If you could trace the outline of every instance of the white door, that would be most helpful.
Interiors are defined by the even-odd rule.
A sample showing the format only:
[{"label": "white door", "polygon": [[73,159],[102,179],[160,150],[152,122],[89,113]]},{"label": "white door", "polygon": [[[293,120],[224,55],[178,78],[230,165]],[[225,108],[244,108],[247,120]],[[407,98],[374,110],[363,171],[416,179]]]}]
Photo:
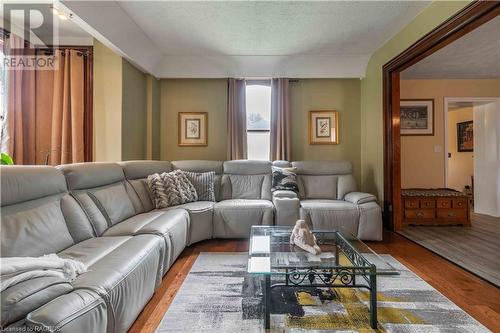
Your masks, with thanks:
[{"label": "white door", "polygon": [[474,106],[473,116],[474,120],[474,202],[474,212],[499,217],[500,217],[500,99],[495,102],[477,106]]}]

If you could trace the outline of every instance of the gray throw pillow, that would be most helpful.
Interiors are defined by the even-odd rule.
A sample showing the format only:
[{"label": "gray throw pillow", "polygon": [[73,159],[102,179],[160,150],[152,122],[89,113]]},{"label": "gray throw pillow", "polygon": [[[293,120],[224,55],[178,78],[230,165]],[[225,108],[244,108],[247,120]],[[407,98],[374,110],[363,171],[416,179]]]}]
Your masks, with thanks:
[{"label": "gray throw pillow", "polygon": [[277,190],[290,190],[294,192],[299,193],[299,189],[297,183],[297,179],[294,167],[287,168],[273,167],[272,168],[272,186],[271,191],[273,192]]},{"label": "gray throw pillow", "polygon": [[195,188],[198,196],[198,201],[216,201],[215,196],[215,171],[201,173],[191,172],[184,171],[184,173],[191,182]]},{"label": "gray throw pillow", "polygon": [[158,209],[182,204],[199,200],[198,198],[196,190],[182,170],[176,170],[171,172],[159,174],[155,174],[148,176],[147,183],[155,202],[155,207]]}]

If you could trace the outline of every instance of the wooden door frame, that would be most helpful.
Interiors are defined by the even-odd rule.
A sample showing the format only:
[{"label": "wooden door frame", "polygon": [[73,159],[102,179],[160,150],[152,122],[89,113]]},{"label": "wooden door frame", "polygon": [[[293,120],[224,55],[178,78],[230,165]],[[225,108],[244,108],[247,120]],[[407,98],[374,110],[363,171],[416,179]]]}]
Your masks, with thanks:
[{"label": "wooden door frame", "polygon": [[388,62],[383,67],[383,103],[384,149],[384,216],[386,225],[395,230],[402,229],[401,175],[400,118],[400,72],[413,65],[433,53],[449,44],[492,19],[500,14],[500,1],[476,1],[471,3],[420,39],[404,51]]}]

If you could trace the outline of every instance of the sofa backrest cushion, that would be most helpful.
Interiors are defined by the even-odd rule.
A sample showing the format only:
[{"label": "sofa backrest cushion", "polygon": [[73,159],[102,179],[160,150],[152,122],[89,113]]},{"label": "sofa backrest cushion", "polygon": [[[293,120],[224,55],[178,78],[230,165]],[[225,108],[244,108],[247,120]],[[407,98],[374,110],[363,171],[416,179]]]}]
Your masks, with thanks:
[{"label": "sofa backrest cushion", "polygon": [[80,163],[61,165],[57,167],[59,169],[63,171],[67,184],[69,190],[85,190],[106,185],[113,184],[124,180],[124,174],[122,169],[118,164],[112,163],[93,162],[89,163]]},{"label": "sofa backrest cushion", "polygon": [[96,231],[98,236],[109,227],[118,223],[143,211],[144,209],[140,200],[132,186],[126,181],[122,167],[114,163],[80,163],[76,164],[64,165],[57,167],[62,170],[67,180],[68,188],[86,211]]},{"label": "sofa backrest cushion", "polygon": [[171,163],[167,161],[127,161],[119,163],[123,170],[126,178],[136,193],[142,204],[143,212],[148,212],[154,209],[154,202],[147,184],[147,176],[157,173],[160,174],[165,172],[169,172],[173,170]]},{"label": "sofa backrest cushion", "polygon": [[118,182],[113,184],[94,188],[88,190],[88,193],[94,200],[97,204],[99,208],[105,212],[105,216],[109,221],[112,226],[132,216],[136,215],[136,211],[127,191],[126,184],[125,182]]},{"label": "sofa backrest cushion", "polygon": [[230,161],[224,162],[223,167],[224,174],[223,174],[221,186],[221,199],[260,199],[271,200],[271,187],[272,163],[268,161],[239,160]]},{"label": "sofa backrest cushion", "polygon": [[1,185],[1,255],[5,257],[18,256],[38,256],[61,251],[75,243],[94,236],[92,228],[83,211],[73,198],[68,194],[65,179],[62,173],[53,167],[41,166],[2,166],[1,171],[2,180]]},{"label": "sofa backrest cushion", "polygon": [[199,160],[183,160],[181,161],[172,161],[171,164],[176,171],[177,169],[190,172],[202,173],[207,172],[215,172],[214,186],[215,196],[216,201],[221,201],[221,182],[223,170],[223,161]]},{"label": "sofa backrest cushion", "polygon": [[299,195],[301,199],[320,199],[343,200],[344,196],[348,193],[356,190],[356,184],[352,172],[352,164],[347,161],[293,161],[292,166],[296,168],[298,187],[299,185]]},{"label": "sofa backrest cushion", "polygon": [[63,174],[52,167],[42,166],[2,166],[1,169],[1,203],[2,207],[31,200],[40,198],[51,195],[67,192],[66,183]]}]

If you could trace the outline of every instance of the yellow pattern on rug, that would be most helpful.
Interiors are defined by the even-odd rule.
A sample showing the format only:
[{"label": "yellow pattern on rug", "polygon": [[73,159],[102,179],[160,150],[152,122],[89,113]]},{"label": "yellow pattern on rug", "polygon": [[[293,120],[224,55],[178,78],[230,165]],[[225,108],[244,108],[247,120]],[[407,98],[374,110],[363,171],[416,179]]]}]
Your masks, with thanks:
[{"label": "yellow pattern on rug", "polygon": [[[368,301],[368,292],[347,288],[337,288],[332,290],[338,295],[338,301],[345,311],[341,311],[329,314],[313,315],[306,315],[302,317],[288,315],[287,320],[287,327],[291,328],[312,329],[320,330],[323,329],[344,329],[355,330],[360,333],[371,332],[386,332],[382,325],[376,330],[371,329],[369,322],[370,318],[369,307],[363,301]],[[407,310],[403,309],[383,307],[378,306],[378,322],[381,324],[388,323],[399,324],[425,324],[425,322],[419,317]],[[297,301],[301,306],[318,306],[320,301],[307,292],[302,291],[296,293]],[[407,301],[401,298],[387,296],[381,293],[377,293],[378,301],[403,302]]]}]

